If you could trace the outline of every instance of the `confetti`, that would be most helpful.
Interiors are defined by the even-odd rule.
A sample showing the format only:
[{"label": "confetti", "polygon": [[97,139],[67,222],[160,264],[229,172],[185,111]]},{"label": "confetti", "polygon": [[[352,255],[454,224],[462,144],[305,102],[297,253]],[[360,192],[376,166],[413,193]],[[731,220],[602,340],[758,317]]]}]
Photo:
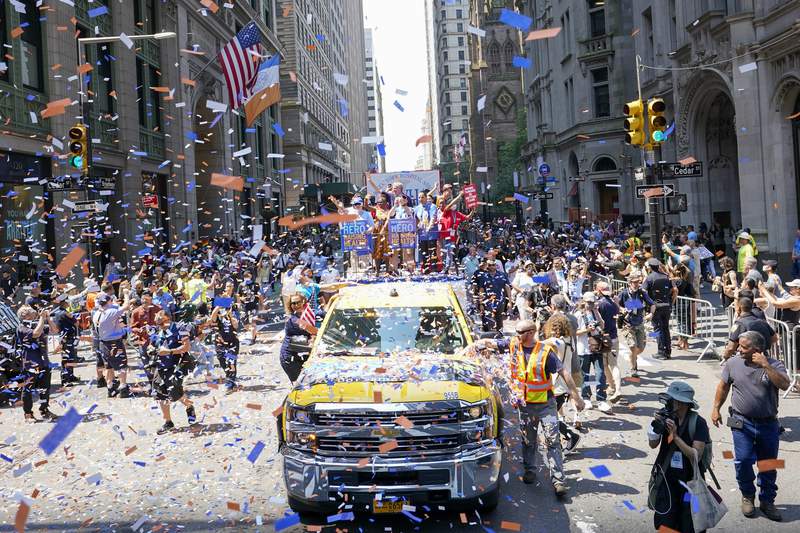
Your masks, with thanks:
[{"label": "confetti", "polygon": [[561,27],[557,27],[555,28],[551,28],[540,30],[530,32],[524,41],[532,41],[536,40],[547,39],[555,37],[561,32]]},{"label": "confetti", "polygon": [[300,514],[291,514],[275,521],[275,531],[278,532],[298,524],[300,523]]},{"label": "confetti", "polygon": [[17,532],[22,533],[24,532],[30,510],[30,506],[24,501],[20,503],[15,516],[15,528]]},{"label": "confetti", "polygon": [[214,14],[216,14],[219,10],[219,6],[212,0],[201,0],[200,3],[206,8]]},{"label": "confetti", "polygon": [[38,445],[44,452],[48,456],[68,437],[81,421],[83,417],[75,409],[71,407],[66,414],[59,418],[55,425],[47,435],[42,440]]},{"label": "confetti", "polygon": [[527,31],[530,27],[532,23],[532,19],[526,16],[505,8],[502,8],[499,19],[502,23],[516,28],[522,31]]},{"label": "confetti", "polygon": [[610,476],[611,474],[607,467],[604,465],[598,465],[589,468],[590,472],[597,478],[599,479]]},{"label": "confetti", "polygon": [[723,450],[722,453],[722,457],[725,459],[733,459],[734,457],[734,455],[732,451],[728,450]]},{"label": "confetti", "polygon": [[86,252],[84,248],[80,246],[76,246],[63,258],[56,268],[56,274],[62,278],[66,278],[70,272],[81,260],[85,256]]},{"label": "confetti", "polygon": [[240,176],[231,176],[218,173],[212,173],[210,184],[216,186],[226,189],[230,189],[241,192],[244,188],[244,179]]},{"label": "confetti", "polygon": [[399,444],[397,440],[392,440],[378,446],[378,450],[383,454],[387,453],[397,448]]},{"label": "confetti", "polygon": [[314,224],[327,223],[331,224],[336,223],[350,222],[356,220],[359,216],[352,214],[345,214],[331,213],[331,214],[295,219],[291,216],[287,216],[281,217],[278,221],[278,225],[287,227],[290,231],[291,230],[307,225]]},{"label": "confetti", "polygon": [[757,461],[757,466],[759,473],[762,473],[785,468],[785,460],[781,459],[768,459],[766,460],[761,460]]},{"label": "confetti", "polygon": [[258,441],[254,446],[247,458],[248,461],[254,464],[264,449],[265,445],[262,441]]},{"label": "confetti", "polygon": [[511,531],[517,531],[517,532],[521,531],[521,525],[520,523],[502,520],[500,526],[501,529]]}]

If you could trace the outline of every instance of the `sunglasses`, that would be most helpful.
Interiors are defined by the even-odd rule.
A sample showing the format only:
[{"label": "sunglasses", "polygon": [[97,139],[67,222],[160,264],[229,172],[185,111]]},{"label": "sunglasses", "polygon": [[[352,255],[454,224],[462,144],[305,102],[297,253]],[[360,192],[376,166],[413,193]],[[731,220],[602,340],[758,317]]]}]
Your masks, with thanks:
[{"label": "sunglasses", "polygon": [[293,305],[298,305],[302,304],[302,301],[291,301],[290,304]]}]

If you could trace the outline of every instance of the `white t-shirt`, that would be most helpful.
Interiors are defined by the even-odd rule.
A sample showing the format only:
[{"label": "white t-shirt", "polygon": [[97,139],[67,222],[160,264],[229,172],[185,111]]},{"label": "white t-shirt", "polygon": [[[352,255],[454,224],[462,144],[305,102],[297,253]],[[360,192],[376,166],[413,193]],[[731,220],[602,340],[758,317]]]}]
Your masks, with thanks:
[{"label": "white t-shirt", "polygon": [[282,296],[290,296],[295,293],[298,280],[298,267],[297,267],[291,271],[284,272],[281,279],[281,285],[282,283],[281,292]]},{"label": "white t-shirt", "polygon": [[[572,366],[572,359],[574,356],[574,351],[572,348],[568,348],[567,344],[562,338],[552,337],[545,340],[545,343],[553,346],[556,353],[563,366],[567,371],[569,373]],[[558,396],[570,392],[563,378],[559,374],[555,374],[552,376],[554,387],[554,395]]]},{"label": "white t-shirt", "polygon": [[340,278],[339,272],[334,268],[325,268],[320,274],[320,284],[328,284],[337,282]]},{"label": "white t-shirt", "polygon": [[526,300],[524,292],[534,289],[535,284],[533,278],[524,271],[520,271],[515,274],[513,285],[524,291],[517,293],[516,300],[517,305],[524,304]]}]

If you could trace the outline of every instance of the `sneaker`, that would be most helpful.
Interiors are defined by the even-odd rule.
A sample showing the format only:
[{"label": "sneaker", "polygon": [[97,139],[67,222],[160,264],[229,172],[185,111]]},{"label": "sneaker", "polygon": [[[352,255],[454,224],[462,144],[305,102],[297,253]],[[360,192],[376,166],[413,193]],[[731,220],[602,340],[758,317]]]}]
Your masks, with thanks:
[{"label": "sneaker", "polygon": [[612,407],[607,402],[603,401],[601,401],[598,406],[598,409],[603,413],[608,413],[612,412]]},{"label": "sneaker", "polygon": [[607,399],[611,404],[615,404],[619,401],[621,397],[621,393],[617,392],[613,393],[615,394],[610,395]]},{"label": "sneaker", "polygon": [[24,418],[25,422],[29,424],[38,422],[32,413],[25,413]]},{"label": "sneaker", "polygon": [[661,360],[666,360],[670,358],[663,353],[659,352],[653,356],[654,359]]},{"label": "sneaker", "polygon": [[765,502],[761,501],[759,505],[759,510],[769,519],[773,521],[782,521],[782,515],[775,506],[773,502]]},{"label": "sneaker", "polygon": [[630,377],[634,378],[638,378],[640,377],[638,371],[638,369],[633,369],[631,372]]},{"label": "sneaker", "polygon": [[125,386],[119,390],[119,397],[122,398],[128,398],[132,396],[132,394],[129,387],[127,385]]},{"label": "sneaker", "polygon": [[741,509],[743,516],[751,518],[755,515],[754,500],[754,496],[749,497],[747,496],[742,496]]},{"label": "sneaker", "polygon": [[525,470],[524,474],[523,475],[523,482],[526,484],[532,484],[534,483],[536,479],[536,475],[535,471],[531,470]]},{"label": "sneaker", "polygon": [[62,387],[73,387],[79,384],[79,380],[75,379],[72,379],[68,377],[62,377],[61,383],[62,382]]},{"label": "sneaker", "polygon": [[105,388],[107,387],[107,383],[105,378],[103,377],[99,377],[101,378],[98,378],[96,386],[98,387],[96,388]]},{"label": "sneaker", "polygon": [[113,398],[118,396],[119,392],[116,388],[110,387],[107,390],[107,397],[109,398]]},{"label": "sneaker", "polygon": [[197,419],[195,410],[194,406],[190,406],[186,408],[186,411],[188,422],[191,425],[195,424]]},{"label": "sneaker", "polygon": [[164,424],[157,432],[158,435],[162,435],[172,431],[175,427],[174,423],[172,421],[168,421],[164,423]]},{"label": "sneaker", "polygon": [[52,422],[57,421],[59,417],[51,412],[50,413],[49,409],[45,409],[40,411],[41,416],[43,420]]},{"label": "sneaker", "polygon": [[569,454],[574,452],[581,438],[580,434],[575,432],[570,433],[569,441],[564,448],[566,453]]},{"label": "sneaker", "polygon": [[555,494],[557,498],[561,498],[567,495],[568,491],[567,487],[564,483],[556,480],[553,484]]},{"label": "sneaker", "polygon": [[591,410],[593,407],[593,405],[590,399],[584,398],[584,409],[587,410]]}]

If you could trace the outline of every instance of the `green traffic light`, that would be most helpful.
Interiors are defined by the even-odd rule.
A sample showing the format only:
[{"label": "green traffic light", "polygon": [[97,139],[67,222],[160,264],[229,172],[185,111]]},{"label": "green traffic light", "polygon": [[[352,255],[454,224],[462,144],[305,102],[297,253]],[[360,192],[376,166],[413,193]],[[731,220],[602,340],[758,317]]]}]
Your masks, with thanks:
[{"label": "green traffic light", "polygon": [[667,137],[665,133],[661,131],[655,131],[652,135],[654,141],[660,143],[665,141]]},{"label": "green traffic light", "polygon": [[83,158],[80,156],[75,156],[71,158],[71,163],[73,167],[80,169],[82,169],[83,165]]}]

